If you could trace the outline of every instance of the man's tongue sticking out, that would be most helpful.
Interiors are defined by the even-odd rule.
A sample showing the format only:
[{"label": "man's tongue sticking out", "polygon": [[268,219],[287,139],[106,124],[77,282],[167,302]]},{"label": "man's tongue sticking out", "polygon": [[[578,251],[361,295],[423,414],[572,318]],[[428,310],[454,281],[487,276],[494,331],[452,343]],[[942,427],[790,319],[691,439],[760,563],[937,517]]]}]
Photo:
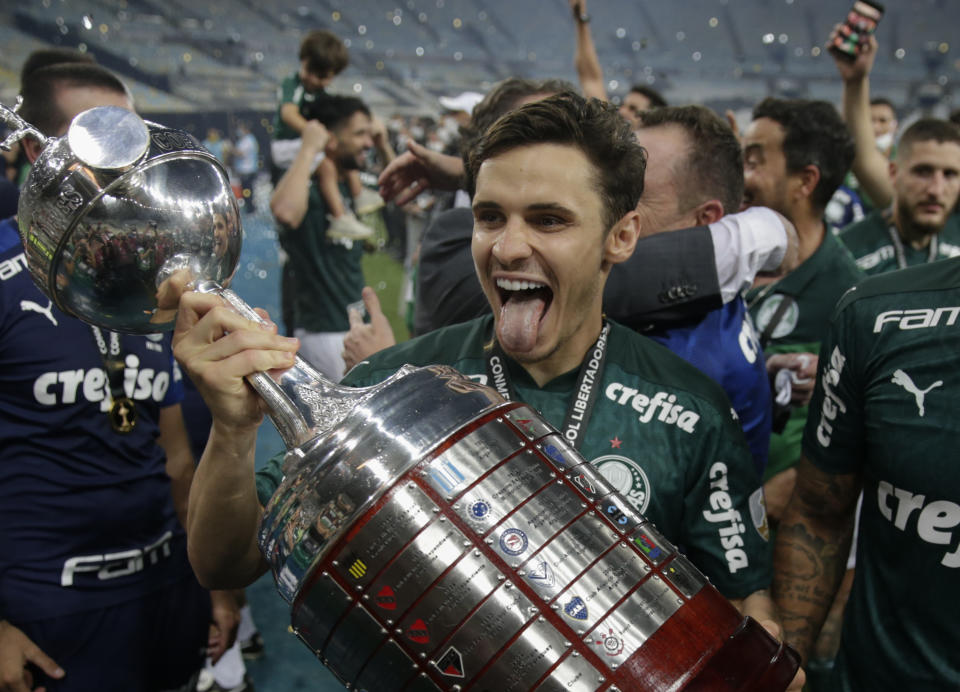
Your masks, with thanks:
[{"label": "man's tongue sticking out", "polygon": [[523,353],[531,351],[536,345],[540,324],[547,302],[543,291],[512,291],[507,296],[501,309],[498,326],[498,339],[502,347],[508,351]]}]

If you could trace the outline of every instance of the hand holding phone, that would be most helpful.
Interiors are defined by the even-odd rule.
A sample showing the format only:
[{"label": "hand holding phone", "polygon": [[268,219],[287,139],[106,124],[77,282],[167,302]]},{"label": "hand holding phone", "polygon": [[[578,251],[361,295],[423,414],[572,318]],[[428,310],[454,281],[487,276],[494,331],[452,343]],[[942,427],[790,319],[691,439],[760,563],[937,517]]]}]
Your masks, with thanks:
[{"label": "hand holding phone", "polygon": [[843,23],[832,37],[828,48],[833,54],[850,62],[854,61],[862,51],[864,46],[868,43],[884,13],[884,6],[873,0],[856,0]]}]

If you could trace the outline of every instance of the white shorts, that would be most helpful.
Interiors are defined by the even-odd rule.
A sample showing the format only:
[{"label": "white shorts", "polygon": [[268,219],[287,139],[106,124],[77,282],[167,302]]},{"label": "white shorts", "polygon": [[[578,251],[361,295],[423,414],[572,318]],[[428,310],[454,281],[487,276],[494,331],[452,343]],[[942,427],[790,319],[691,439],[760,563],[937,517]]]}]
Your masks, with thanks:
[{"label": "white shorts", "polygon": [[[299,151],[302,141],[300,138],[286,140],[275,140],[271,142],[271,158],[275,166],[284,171],[290,168]],[[313,171],[325,157],[325,152],[319,152],[315,158],[311,170]]]}]

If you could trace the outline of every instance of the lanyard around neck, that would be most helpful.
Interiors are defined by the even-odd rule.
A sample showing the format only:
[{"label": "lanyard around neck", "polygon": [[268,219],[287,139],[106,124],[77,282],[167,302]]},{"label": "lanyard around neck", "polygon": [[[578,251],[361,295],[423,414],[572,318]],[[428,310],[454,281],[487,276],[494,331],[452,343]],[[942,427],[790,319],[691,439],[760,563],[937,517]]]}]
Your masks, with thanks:
[{"label": "lanyard around neck", "polygon": [[[898,267],[899,270],[908,267],[905,255],[905,247],[898,231],[892,220],[892,209],[888,209],[884,214],[887,218],[888,222],[888,233],[893,246]],[[936,261],[938,257],[938,238],[937,234],[932,234],[929,241],[927,263]]]},{"label": "lanyard around neck", "polygon": [[[587,353],[580,367],[575,388],[568,404],[562,432],[567,442],[576,449],[580,447],[596,402],[598,386],[601,381],[607,350],[610,323],[604,319],[603,327],[597,340]],[[494,387],[503,398],[509,401],[516,399],[506,362],[506,356],[495,339],[486,361],[488,384]]]}]

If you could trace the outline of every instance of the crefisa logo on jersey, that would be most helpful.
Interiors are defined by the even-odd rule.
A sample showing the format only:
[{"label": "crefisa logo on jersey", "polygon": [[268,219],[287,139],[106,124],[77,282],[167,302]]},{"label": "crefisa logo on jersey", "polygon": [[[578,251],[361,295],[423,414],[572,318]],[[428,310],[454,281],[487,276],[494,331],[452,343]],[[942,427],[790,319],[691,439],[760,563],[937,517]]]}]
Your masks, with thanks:
[{"label": "crefisa logo on jersey", "polygon": [[641,415],[636,418],[640,423],[647,424],[654,420],[676,427],[688,433],[694,433],[696,425],[700,418],[699,414],[693,411],[686,410],[683,404],[677,403],[678,395],[664,391],[658,391],[650,397],[636,389],[618,382],[612,382],[606,388],[604,393],[607,399],[621,406],[629,406]]},{"label": "crefisa logo on jersey", "polygon": [[817,439],[824,448],[829,447],[832,439],[833,429],[832,423],[837,419],[838,415],[846,413],[847,408],[845,403],[836,392],[847,358],[840,352],[839,347],[833,347],[828,365],[822,370],[820,381],[823,391],[823,400],[821,405],[820,420],[816,430]]},{"label": "crefisa logo on jersey", "polygon": [[[102,411],[109,410],[112,400],[109,381],[103,368],[95,367],[88,369],[82,368],[57,372],[53,371],[41,374],[34,380],[33,391],[36,402],[45,406],[54,406],[60,404],[75,404],[78,400],[99,403]],[[134,354],[127,354],[124,364],[123,379],[123,388],[126,395],[137,402],[152,399],[157,402],[162,402],[171,383],[170,373],[149,368],[141,368],[140,358]],[[174,378],[179,380],[178,371],[174,371]]]},{"label": "crefisa logo on jersey", "polygon": [[627,499],[636,510],[642,514],[646,512],[650,499],[650,485],[648,477],[643,469],[637,462],[624,456],[611,454],[596,458],[591,463],[610,484],[622,495]]},{"label": "crefisa logo on jersey", "polygon": [[[703,518],[718,527],[718,536],[731,574],[749,566],[749,559],[744,549],[745,543],[742,535],[745,531],[744,517],[735,509],[729,488],[728,469],[724,462],[718,460],[710,468],[708,473],[711,492],[708,499],[708,507],[702,512]],[[751,513],[757,512],[758,516],[752,518],[757,531],[763,535],[762,528],[766,526],[765,505],[757,504],[755,509],[751,506]],[[762,524],[760,515],[762,511]]]}]

